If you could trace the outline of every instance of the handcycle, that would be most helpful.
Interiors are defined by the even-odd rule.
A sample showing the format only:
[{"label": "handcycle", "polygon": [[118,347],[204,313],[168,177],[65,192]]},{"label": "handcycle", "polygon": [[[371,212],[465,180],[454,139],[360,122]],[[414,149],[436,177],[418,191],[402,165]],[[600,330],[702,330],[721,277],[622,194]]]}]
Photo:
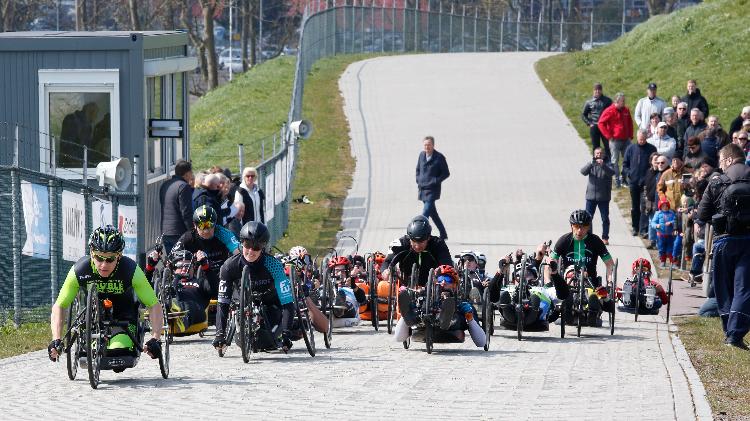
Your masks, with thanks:
[{"label": "handcycle", "polygon": [[[588,319],[589,312],[588,303],[589,291],[597,291],[587,273],[585,265],[581,262],[574,263],[574,270],[573,277],[569,283],[570,289],[570,296],[562,302],[561,323],[561,338],[565,337],[565,326],[567,323],[566,318],[572,315],[576,320],[576,332],[578,337],[580,337],[584,320]],[[617,270],[619,262],[616,258],[614,263],[612,281],[607,283],[606,288],[607,294],[611,300],[616,300]],[[608,322],[610,330],[610,335],[614,335],[615,325],[615,317],[616,307],[611,311],[607,311],[608,315]]]},{"label": "handcycle", "polygon": [[[623,286],[620,300],[624,307],[632,310],[634,314],[634,319],[637,323],[639,315],[652,312],[657,298],[657,289],[655,285],[649,281],[647,286],[647,279],[643,269],[643,262],[638,265],[637,272],[632,279],[626,280]],[[669,322],[673,292],[673,265],[670,263],[669,272],[669,276],[667,289],[665,293],[668,299],[666,305],[667,309],[666,322]]]},{"label": "handcycle", "polygon": [[[101,382],[100,375],[101,370],[111,370],[115,372],[121,372],[128,368],[135,368],[143,351],[145,333],[153,329],[164,329],[167,335],[168,326],[150,326],[147,321],[139,317],[135,322],[135,333],[130,331],[131,322],[126,320],[117,320],[113,318],[111,300],[100,298],[96,282],[90,282],[85,290],[82,287],[68,310],[68,327],[63,339],[63,349],[66,354],[67,372],[70,380],[75,380],[79,366],[87,368],[90,386],[95,390]],[[133,350],[112,356],[107,349],[108,341],[117,334],[126,334],[133,343]],[[159,364],[162,377],[167,380],[169,374],[170,350],[167,341],[163,340]],[[140,306],[137,314],[142,313]]]}]

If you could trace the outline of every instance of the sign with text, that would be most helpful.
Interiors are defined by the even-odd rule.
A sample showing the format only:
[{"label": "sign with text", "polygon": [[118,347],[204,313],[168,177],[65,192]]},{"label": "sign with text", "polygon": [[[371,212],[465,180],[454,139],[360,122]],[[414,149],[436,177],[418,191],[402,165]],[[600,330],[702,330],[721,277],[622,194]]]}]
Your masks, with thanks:
[{"label": "sign with text", "polygon": [[183,121],[180,119],[149,119],[149,137],[160,138],[181,138],[183,135]]},{"label": "sign with text", "polygon": [[85,199],[83,195],[68,191],[63,191],[62,196],[62,217],[63,233],[62,237],[63,249],[63,259],[69,261],[75,262],[81,257],[86,254],[86,208]]},{"label": "sign with text", "polygon": [[117,229],[123,234],[125,242],[125,246],[123,254],[135,260],[137,252],[137,207],[132,206],[118,205],[118,222]]},{"label": "sign with text", "polygon": [[104,200],[96,199],[91,203],[92,211],[92,223],[94,229],[98,227],[103,227],[107,225],[113,225],[114,227],[112,216],[112,203],[108,201]]},{"label": "sign with text", "polygon": [[48,259],[50,246],[49,239],[50,234],[49,227],[49,202],[47,186],[23,182],[21,186],[21,191],[26,233],[26,240],[22,249],[22,254],[38,258]]},{"label": "sign with text", "polygon": [[265,192],[266,196],[265,205],[265,218],[266,222],[270,221],[274,216],[274,174],[266,174],[265,181]]}]

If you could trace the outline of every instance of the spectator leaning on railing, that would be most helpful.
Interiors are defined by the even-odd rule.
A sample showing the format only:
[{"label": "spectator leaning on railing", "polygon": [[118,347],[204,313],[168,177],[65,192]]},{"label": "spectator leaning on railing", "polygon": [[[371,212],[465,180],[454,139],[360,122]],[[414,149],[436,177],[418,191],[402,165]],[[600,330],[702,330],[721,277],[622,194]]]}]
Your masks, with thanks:
[{"label": "spectator leaning on railing", "polygon": [[615,96],[614,103],[604,110],[599,120],[598,126],[600,131],[605,138],[609,139],[611,154],[611,162],[615,170],[615,176],[616,186],[620,189],[622,181],[619,163],[621,155],[623,155],[633,136],[633,121],[629,109],[625,104],[625,95],[619,91]]}]

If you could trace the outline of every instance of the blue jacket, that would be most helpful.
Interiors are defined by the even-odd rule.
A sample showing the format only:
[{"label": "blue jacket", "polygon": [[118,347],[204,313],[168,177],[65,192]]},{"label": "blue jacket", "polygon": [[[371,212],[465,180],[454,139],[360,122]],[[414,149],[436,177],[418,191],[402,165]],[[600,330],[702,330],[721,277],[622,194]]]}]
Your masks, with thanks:
[{"label": "blue jacket", "polygon": [[448,178],[450,174],[446,159],[442,154],[435,150],[432,155],[429,161],[426,160],[426,155],[424,151],[420,152],[416,169],[416,181],[419,191],[418,199],[421,201],[434,200],[439,200],[441,193],[441,183]]},{"label": "blue jacket", "polygon": [[630,184],[641,186],[643,185],[646,172],[651,166],[649,158],[651,154],[657,152],[656,148],[654,145],[647,143],[643,145],[639,145],[638,143],[631,143],[625,151],[622,170],[624,174],[626,174]]},{"label": "blue jacket", "polygon": [[[662,211],[660,210],[655,213],[653,218],[651,222],[651,227],[655,229],[658,235],[665,235],[670,236],[674,234],[675,230],[676,219],[676,215],[674,211],[670,209],[671,210]],[[671,224],[667,226],[666,223],[671,221]],[[659,228],[655,227],[660,224]]]}]

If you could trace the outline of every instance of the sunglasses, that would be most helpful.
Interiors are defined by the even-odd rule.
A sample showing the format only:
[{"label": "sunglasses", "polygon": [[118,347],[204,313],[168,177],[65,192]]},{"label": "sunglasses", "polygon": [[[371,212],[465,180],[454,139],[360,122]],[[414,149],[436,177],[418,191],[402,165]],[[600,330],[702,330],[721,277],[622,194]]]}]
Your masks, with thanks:
[{"label": "sunglasses", "polygon": [[205,230],[210,229],[214,227],[214,223],[213,223],[209,221],[202,221],[195,224],[198,229]]},{"label": "sunglasses", "polygon": [[244,176],[247,178],[255,178],[258,176],[254,174],[249,174]]},{"label": "sunglasses", "polygon": [[266,246],[263,244],[259,244],[255,242],[252,242],[248,240],[244,240],[242,244],[247,249],[249,249],[253,251],[261,251]]},{"label": "sunglasses", "polygon": [[92,253],[92,257],[98,262],[103,263],[101,262],[111,263],[115,261],[119,258],[119,254],[114,256],[111,256],[107,257]]},{"label": "sunglasses", "polygon": [[571,225],[575,228],[581,229],[580,228],[588,227],[591,225],[587,224],[573,224]]}]

